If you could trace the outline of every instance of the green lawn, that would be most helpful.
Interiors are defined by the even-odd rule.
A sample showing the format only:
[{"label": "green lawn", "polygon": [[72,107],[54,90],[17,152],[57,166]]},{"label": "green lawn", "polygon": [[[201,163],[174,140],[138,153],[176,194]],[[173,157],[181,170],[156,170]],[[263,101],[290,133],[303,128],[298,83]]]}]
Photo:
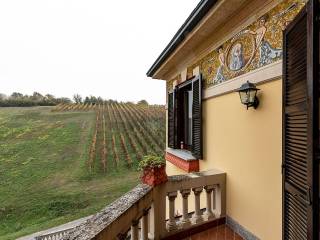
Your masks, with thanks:
[{"label": "green lawn", "polygon": [[0,240],[12,239],[64,223],[96,212],[136,185],[139,181],[139,175],[137,171],[124,168],[108,171],[107,175],[99,171],[89,172],[86,163],[88,156],[88,151],[95,122],[95,112],[69,112],[59,113],[50,111],[51,107],[36,107],[32,108],[0,108]]}]

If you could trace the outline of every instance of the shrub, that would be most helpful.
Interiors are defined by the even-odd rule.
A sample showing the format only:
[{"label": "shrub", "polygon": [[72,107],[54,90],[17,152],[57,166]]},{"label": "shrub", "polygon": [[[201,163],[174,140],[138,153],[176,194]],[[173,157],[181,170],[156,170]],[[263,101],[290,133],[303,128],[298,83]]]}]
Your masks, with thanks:
[{"label": "shrub", "polygon": [[142,170],[146,168],[160,168],[164,166],[165,166],[165,160],[163,156],[154,154],[150,154],[145,156],[144,156],[142,160],[139,163],[139,170]]}]

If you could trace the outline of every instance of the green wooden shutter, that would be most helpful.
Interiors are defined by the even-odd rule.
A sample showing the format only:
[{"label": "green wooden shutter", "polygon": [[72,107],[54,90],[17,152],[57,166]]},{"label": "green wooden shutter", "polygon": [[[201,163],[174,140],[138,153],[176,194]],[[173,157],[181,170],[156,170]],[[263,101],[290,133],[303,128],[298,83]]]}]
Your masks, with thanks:
[{"label": "green wooden shutter", "polygon": [[174,109],[174,93],[172,92],[168,94],[168,124],[167,129],[168,143],[168,147],[173,148],[175,147],[175,143],[174,138],[175,138],[174,134],[175,130],[175,126]]},{"label": "green wooden shutter", "polygon": [[200,76],[193,80],[192,83],[193,98],[192,109],[192,153],[196,158],[201,159],[202,159],[202,153],[203,149],[202,142],[202,83],[201,74]]},{"label": "green wooden shutter", "polygon": [[284,72],[283,81],[283,240],[291,240],[299,239],[304,240],[319,239],[319,223],[318,219],[319,201],[319,162],[318,157],[319,142],[318,138],[319,134],[319,118],[318,79],[319,50],[315,46],[319,44],[319,39],[316,44],[312,41],[319,38],[314,36],[314,17],[313,13],[314,2],[311,0],[308,5],[287,28],[284,33],[284,51],[283,68]]},{"label": "green wooden shutter", "polygon": [[179,109],[180,102],[179,101],[179,97],[180,91],[178,87],[175,87],[174,92],[174,130],[173,134],[174,138],[174,148],[176,149],[180,149],[179,136],[180,129],[178,129],[180,125],[179,124],[181,121],[180,112],[181,114],[181,109]]}]

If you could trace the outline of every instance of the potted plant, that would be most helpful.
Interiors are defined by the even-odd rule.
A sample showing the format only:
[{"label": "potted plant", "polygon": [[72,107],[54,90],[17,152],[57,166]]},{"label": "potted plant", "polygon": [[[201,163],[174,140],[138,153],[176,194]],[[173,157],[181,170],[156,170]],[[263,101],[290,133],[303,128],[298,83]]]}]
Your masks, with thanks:
[{"label": "potted plant", "polygon": [[167,181],[167,175],[165,169],[165,161],[163,157],[158,155],[153,154],[149,154],[149,155],[144,156],[142,160],[139,163],[139,170],[143,170],[143,174],[141,178],[142,182],[151,186],[155,186],[165,182]]}]

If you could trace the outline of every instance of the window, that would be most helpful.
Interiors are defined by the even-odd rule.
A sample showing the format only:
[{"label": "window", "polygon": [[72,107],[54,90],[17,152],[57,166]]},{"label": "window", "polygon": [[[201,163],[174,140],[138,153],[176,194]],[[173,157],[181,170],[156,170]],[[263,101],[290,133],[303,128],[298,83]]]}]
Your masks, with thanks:
[{"label": "window", "polygon": [[197,76],[197,77],[182,83],[176,86],[173,91],[168,94],[168,147],[176,149],[185,149],[190,151],[198,159],[202,158],[202,123],[201,125],[202,117],[201,111],[202,91],[201,76]]}]

